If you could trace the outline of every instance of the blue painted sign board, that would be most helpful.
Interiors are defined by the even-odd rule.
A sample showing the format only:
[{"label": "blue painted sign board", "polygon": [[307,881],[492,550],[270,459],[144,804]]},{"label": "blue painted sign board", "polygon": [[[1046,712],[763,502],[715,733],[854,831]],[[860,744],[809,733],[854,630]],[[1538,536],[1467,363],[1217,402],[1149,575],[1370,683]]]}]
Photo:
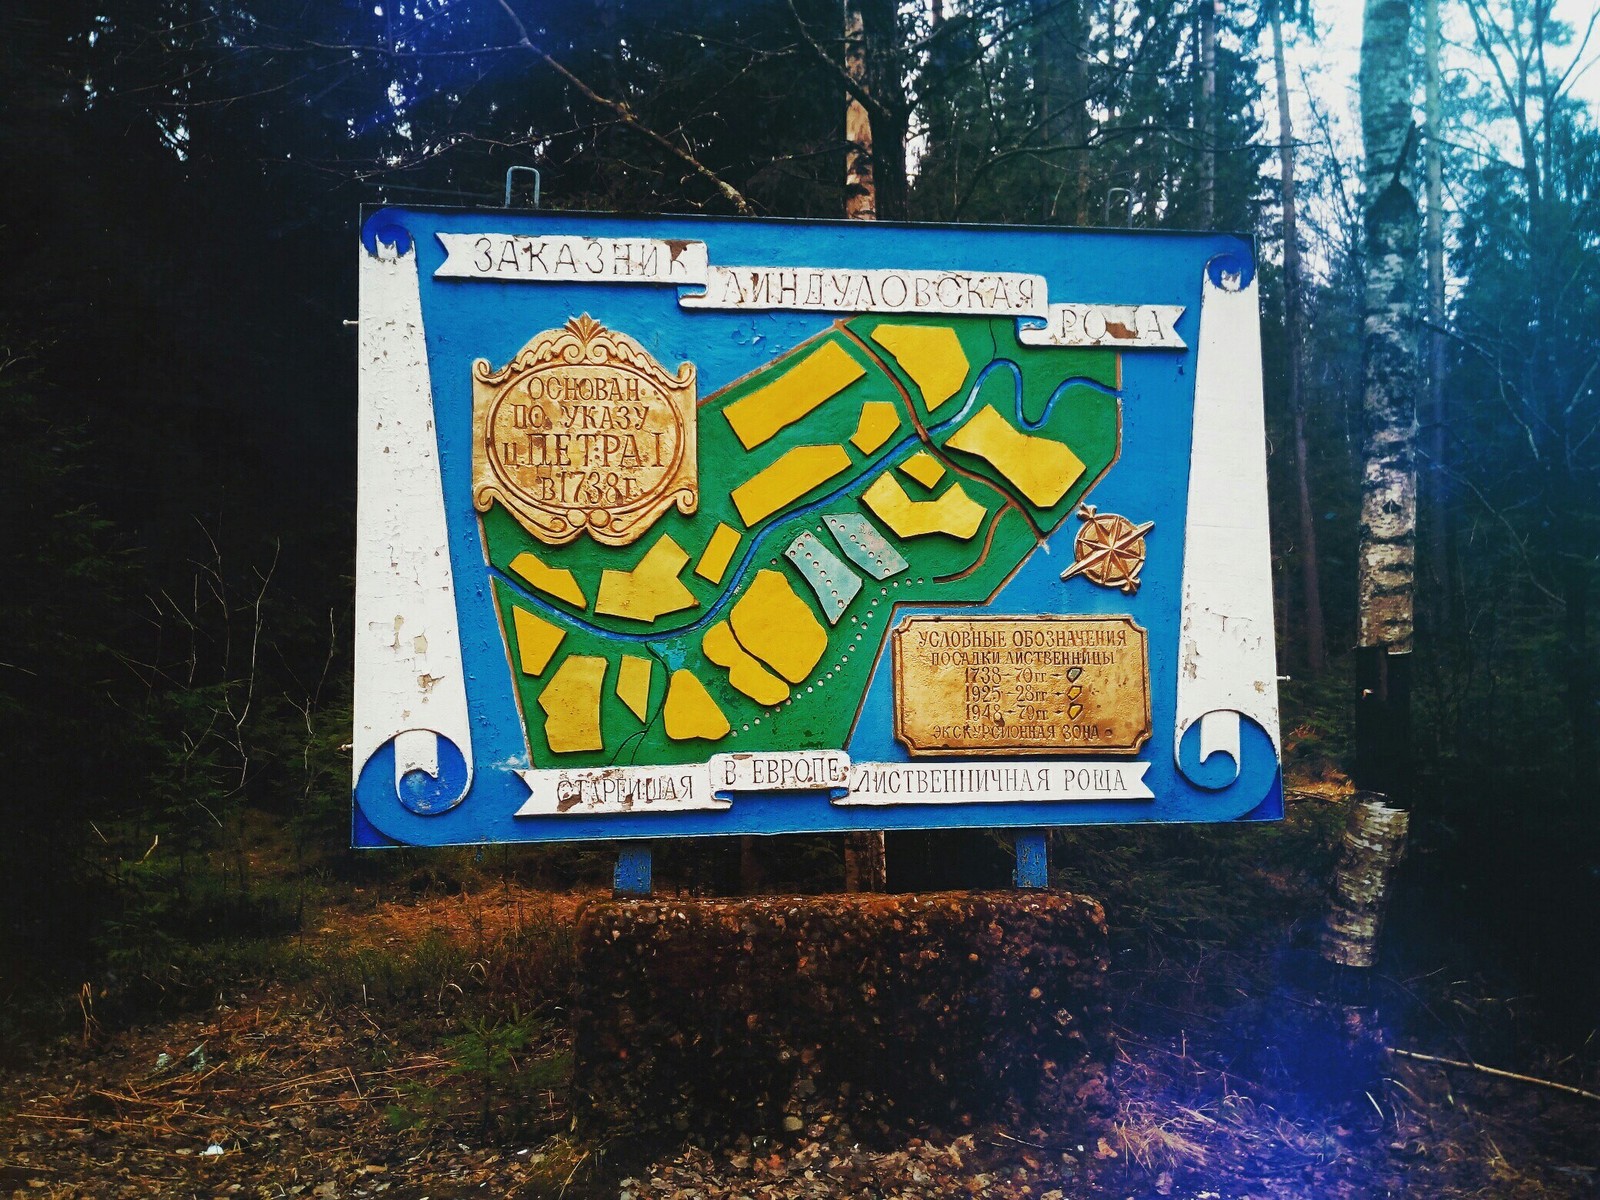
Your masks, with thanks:
[{"label": "blue painted sign board", "polygon": [[886,829],[1274,819],[1282,814],[1255,267],[1250,243],[1227,235],[383,208],[366,216],[359,245],[361,366],[353,833],[356,845],[433,845]]}]

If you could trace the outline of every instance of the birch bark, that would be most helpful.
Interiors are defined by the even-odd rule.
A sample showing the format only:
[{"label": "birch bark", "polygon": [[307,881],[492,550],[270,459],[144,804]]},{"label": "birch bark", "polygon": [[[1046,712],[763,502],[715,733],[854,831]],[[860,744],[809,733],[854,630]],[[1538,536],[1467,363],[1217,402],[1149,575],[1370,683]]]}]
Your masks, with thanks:
[{"label": "birch bark", "polygon": [[[877,193],[872,122],[865,106],[853,94],[846,92],[845,134],[846,146],[844,215],[849,219],[876,220]],[[867,47],[862,0],[846,0],[844,7],[844,68],[850,79],[863,87],[867,84]]]},{"label": "birch bark", "polygon": [[1404,175],[1412,138],[1409,38],[1411,11],[1409,0],[1367,0],[1360,79],[1365,175],[1367,253],[1363,358],[1364,459],[1358,577],[1358,646],[1384,648],[1391,654],[1409,654],[1413,645],[1416,496],[1416,327],[1418,227],[1416,202]]},{"label": "birch bark", "polygon": [[1360,86],[1365,164],[1366,280],[1363,355],[1364,463],[1358,561],[1358,622],[1355,780],[1364,791],[1355,796],[1324,934],[1323,955],[1332,962],[1359,969],[1374,966],[1393,874],[1405,847],[1410,813],[1389,802],[1388,792],[1405,789],[1409,734],[1409,669],[1413,627],[1416,496],[1416,328],[1418,231],[1417,206],[1405,176],[1413,136],[1409,45],[1411,0],[1367,0],[1364,18]]}]

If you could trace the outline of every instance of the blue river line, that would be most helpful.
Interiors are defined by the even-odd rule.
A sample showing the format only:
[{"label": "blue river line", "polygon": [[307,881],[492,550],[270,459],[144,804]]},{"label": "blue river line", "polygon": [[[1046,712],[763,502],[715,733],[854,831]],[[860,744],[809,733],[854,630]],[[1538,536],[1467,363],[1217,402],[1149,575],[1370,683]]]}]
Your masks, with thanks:
[{"label": "blue river line", "polygon": [[1028,430],[1038,430],[1047,423],[1057,402],[1069,387],[1085,386],[1112,397],[1120,395],[1117,390],[1090,379],[1076,376],[1065,379],[1052,392],[1039,419],[1034,422],[1028,421],[1023,410],[1023,380],[1020,368],[1010,359],[994,359],[982,370],[974,382],[962,407],[950,417],[927,427],[929,434],[943,431],[969,414],[987,378],[997,369],[1006,368],[1012,372],[1014,409],[1017,424]]}]

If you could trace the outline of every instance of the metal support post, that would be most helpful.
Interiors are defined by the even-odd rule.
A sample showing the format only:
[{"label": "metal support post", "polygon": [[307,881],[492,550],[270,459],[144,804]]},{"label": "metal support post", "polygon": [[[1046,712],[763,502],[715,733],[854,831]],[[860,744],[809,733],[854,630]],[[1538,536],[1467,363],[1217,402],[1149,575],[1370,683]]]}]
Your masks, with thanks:
[{"label": "metal support post", "polygon": [[1023,830],[1017,834],[1015,842],[1015,861],[1014,884],[1019,888],[1044,888],[1049,886],[1048,833],[1042,830]]},{"label": "metal support post", "polygon": [[619,852],[614,874],[614,897],[646,898],[652,896],[652,851],[649,843],[626,844]]}]

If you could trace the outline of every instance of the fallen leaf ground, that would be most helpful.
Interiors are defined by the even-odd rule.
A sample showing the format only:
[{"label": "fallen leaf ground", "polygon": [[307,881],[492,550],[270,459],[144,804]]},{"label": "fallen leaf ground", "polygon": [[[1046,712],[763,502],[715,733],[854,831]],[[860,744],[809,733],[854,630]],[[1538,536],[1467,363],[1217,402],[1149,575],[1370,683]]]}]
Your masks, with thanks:
[{"label": "fallen leaf ground", "polygon": [[[228,992],[207,1008],[107,1033],[87,1007],[82,1033],[48,1048],[0,1085],[0,1193],[21,1197],[216,1197],[401,1198],[611,1196],[633,1200],[786,1200],[803,1197],[1187,1197],[1197,1200],[1297,1197],[1573,1197],[1597,1195],[1600,1103],[1512,1081],[1381,1056],[1369,1086],[1329,1088],[1300,1055],[1315,1020],[1274,1016],[1307,1002],[1286,988],[1267,1002],[1241,994],[1233,971],[1205,961],[1114,970],[1116,1115],[1098,1132],[1064,1138],[1039,1127],[959,1127],[869,1146],[831,1120],[771,1139],[722,1144],[693,1131],[686,1144],[649,1151],[618,1140],[573,1135],[563,1094],[568,1050],[562,1003],[563,937],[586,893],[556,893],[504,883],[480,891],[330,907],[294,943],[284,977]],[[527,999],[527,1010],[484,1005],[511,992]]]}]

